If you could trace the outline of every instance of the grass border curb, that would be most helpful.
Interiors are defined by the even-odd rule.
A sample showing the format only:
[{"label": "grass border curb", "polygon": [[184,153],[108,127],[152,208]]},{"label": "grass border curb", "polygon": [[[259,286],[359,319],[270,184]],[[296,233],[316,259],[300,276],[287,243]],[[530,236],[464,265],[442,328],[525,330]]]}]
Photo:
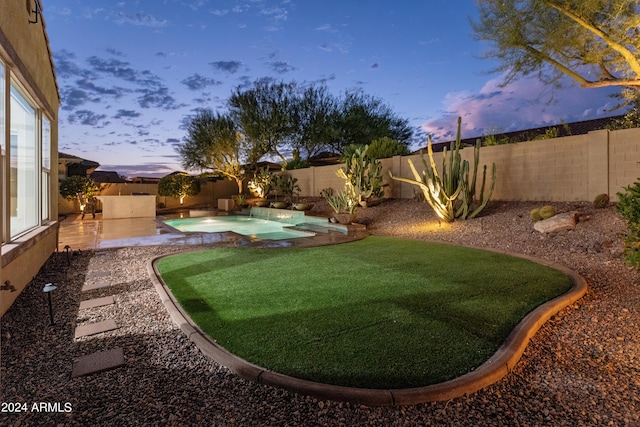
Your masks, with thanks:
[{"label": "grass border curb", "polygon": [[[148,273],[161,300],[174,321],[197,347],[204,354],[241,377],[259,383],[285,389],[294,392],[319,398],[376,406],[410,405],[428,402],[449,400],[474,393],[498,381],[510,372],[520,359],[530,340],[546,321],[563,309],[573,304],[585,294],[588,287],[585,279],[575,271],[561,265],[526,255],[488,248],[460,245],[454,245],[498,253],[529,260],[555,269],[562,272],[571,278],[573,285],[569,291],[539,306],[524,317],[516,326],[496,352],[485,362],[473,371],[453,379],[437,384],[414,388],[402,389],[368,389],[325,384],[300,379],[274,372],[248,362],[227,351],[204,333],[180,306],[162,279],[156,268],[157,261],[167,256],[203,249],[190,249],[153,258],[147,264]],[[428,241],[426,242],[443,244],[443,242]]]}]

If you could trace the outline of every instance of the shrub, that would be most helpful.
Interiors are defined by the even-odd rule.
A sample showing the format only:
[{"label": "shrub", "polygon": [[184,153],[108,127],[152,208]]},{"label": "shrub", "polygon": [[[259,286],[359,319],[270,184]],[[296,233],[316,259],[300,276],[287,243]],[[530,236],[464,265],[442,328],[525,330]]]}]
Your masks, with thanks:
[{"label": "shrub", "polygon": [[593,202],[593,206],[600,209],[602,208],[606,208],[609,204],[610,200],[608,194],[603,193],[596,196]]},{"label": "shrub", "polygon": [[287,170],[291,170],[307,168],[310,166],[308,161],[300,158],[299,157],[291,160],[292,161],[287,162],[285,169]]},{"label": "shrub", "polygon": [[617,193],[619,201],[616,206],[616,210],[621,213],[623,217],[627,220],[628,226],[625,248],[625,254],[628,263],[636,268],[640,267],[640,180],[635,182],[632,186],[625,187],[625,193]]},{"label": "shrub", "polygon": [[546,205],[548,206],[543,206],[539,211],[539,215],[543,220],[546,219],[550,218],[556,215],[557,211],[555,207],[550,205]]},{"label": "shrub", "polygon": [[534,208],[530,213],[530,217],[532,220],[537,222],[538,221],[542,220],[542,218],[540,215],[540,208]]},{"label": "shrub", "polygon": [[384,137],[372,141],[367,150],[367,155],[372,159],[379,159],[388,158],[400,155],[406,155],[410,154],[410,150],[408,149],[407,145],[388,137]]},{"label": "shrub", "polygon": [[287,170],[293,170],[297,169],[308,168],[309,167],[309,163],[308,161],[301,158],[299,148],[298,150],[297,148],[293,150],[293,156],[292,160],[286,163],[285,168]]}]

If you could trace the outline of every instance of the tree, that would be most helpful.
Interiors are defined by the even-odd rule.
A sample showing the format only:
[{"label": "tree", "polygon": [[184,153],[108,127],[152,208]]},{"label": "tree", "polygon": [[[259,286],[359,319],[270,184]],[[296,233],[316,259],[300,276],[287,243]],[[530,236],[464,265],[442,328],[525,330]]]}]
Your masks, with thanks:
[{"label": "tree", "polygon": [[95,217],[95,195],[99,193],[100,187],[91,179],[84,176],[70,176],[60,183],[60,187],[59,188],[60,194],[68,200],[78,200],[81,212],[81,219],[84,218],[86,208],[90,209],[94,219]]},{"label": "tree", "polygon": [[493,45],[493,49],[485,53],[485,57],[497,59],[500,63],[493,71],[506,72],[503,86],[523,76],[536,74],[542,81],[558,85],[561,77],[565,74],[585,88],[616,86],[621,88],[625,96],[637,95],[640,90],[639,30],[640,18],[639,12],[640,4],[639,0],[478,0],[479,19],[471,23],[477,39],[487,41]]},{"label": "tree", "polygon": [[336,117],[337,101],[328,91],[327,87],[323,85],[319,86],[309,85],[295,99],[293,125],[294,123],[294,132],[292,144],[295,153],[297,149],[298,155],[303,152],[307,161],[328,147],[335,137],[333,118]]},{"label": "tree", "polygon": [[190,175],[183,172],[179,172],[177,173],[173,173],[160,179],[158,186],[158,195],[163,196],[175,197],[179,198],[179,202],[182,206],[185,197],[197,195],[200,191],[200,183],[198,179]]},{"label": "tree", "polygon": [[183,144],[179,146],[177,150],[180,155],[183,167],[188,170],[198,169],[202,171],[209,171],[220,174],[237,183],[239,194],[243,194],[243,184],[244,174],[242,164],[245,149],[243,136],[238,130],[235,122],[230,115],[215,114],[210,110],[203,110],[187,122],[187,135]]},{"label": "tree", "polygon": [[249,89],[242,91],[239,87],[234,90],[228,101],[229,109],[234,120],[239,126],[247,139],[250,146],[250,160],[253,164],[266,154],[272,154],[278,156],[286,167],[287,161],[283,153],[284,149],[289,146],[294,132],[293,117],[297,86],[295,83],[276,83],[260,80]]},{"label": "tree", "polygon": [[340,101],[333,121],[337,132],[334,139],[333,148],[341,153],[345,147],[353,144],[362,146],[370,144],[375,139],[387,137],[403,142],[408,142],[412,135],[412,130],[408,123],[408,120],[398,117],[389,106],[385,104],[379,99],[360,91],[348,91]]}]

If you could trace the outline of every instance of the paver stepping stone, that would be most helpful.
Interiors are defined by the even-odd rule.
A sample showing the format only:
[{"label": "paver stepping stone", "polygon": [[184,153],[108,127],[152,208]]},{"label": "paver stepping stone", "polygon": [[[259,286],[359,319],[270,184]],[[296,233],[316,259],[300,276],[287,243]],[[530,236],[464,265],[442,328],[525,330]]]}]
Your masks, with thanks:
[{"label": "paver stepping stone", "polygon": [[86,284],[82,287],[81,291],[83,292],[102,288],[109,287],[111,283],[105,282],[97,282],[99,283]]},{"label": "paver stepping stone", "polygon": [[102,306],[114,304],[115,301],[113,296],[108,296],[104,297],[87,300],[81,301],[79,308],[80,310],[84,309],[88,309]]},{"label": "paver stepping stone", "polygon": [[111,273],[108,271],[94,271],[87,273],[86,278],[89,279],[104,277],[109,276]]},{"label": "paver stepping stone", "polygon": [[83,356],[74,361],[71,377],[73,378],[91,374],[123,366],[125,364],[123,351],[121,347],[110,350],[98,352]]},{"label": "paver stepping stone", "polygon": [[75,332],[75,338],[83,337],[109,331],[119,328],[114,319],[109,319],[109,320],[98,322],[93,323],[76,327]]}]

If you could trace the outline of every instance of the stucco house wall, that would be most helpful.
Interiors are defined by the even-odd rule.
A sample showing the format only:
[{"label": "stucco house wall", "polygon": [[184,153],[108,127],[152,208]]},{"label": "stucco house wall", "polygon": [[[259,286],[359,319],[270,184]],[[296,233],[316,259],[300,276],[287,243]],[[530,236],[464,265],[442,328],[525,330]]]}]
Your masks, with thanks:
[{"label": "stucco house wall", "polygon": [[[58,185],[57,157],[58,147],[58,112],[60,100],[44,17],[40,12],[43,8],[39,0],[23,1],[3,1],[0,16],[0,66],[4,71],[4,89],[5,121],[3,140],[6,144],[3,151],[0,182],[5,182],[0,191],[0,234],[2,238],[2,253],[0,267],[0,316],[5,313],[20,293],[29,283],[57,247],[58,217],[57,201]],[[37,214],[38,223],[12,237],[10,225],[11,220],[10,158],[11,124],[5,119],[9,116],[11,90],[15,87],[19,89],[34,111],[39,125],[44,117],[50,123],[50,163],[48,184],[41,179],[37,185],[39,205],[37,210],[42,211],[46,200],[47,215]],[[38,144],[42,144],[42,137],[37,137]],[[37,166],[43,167],[40,159]],[[42,197],[44,193],[48,193],[48,197]]]}]

